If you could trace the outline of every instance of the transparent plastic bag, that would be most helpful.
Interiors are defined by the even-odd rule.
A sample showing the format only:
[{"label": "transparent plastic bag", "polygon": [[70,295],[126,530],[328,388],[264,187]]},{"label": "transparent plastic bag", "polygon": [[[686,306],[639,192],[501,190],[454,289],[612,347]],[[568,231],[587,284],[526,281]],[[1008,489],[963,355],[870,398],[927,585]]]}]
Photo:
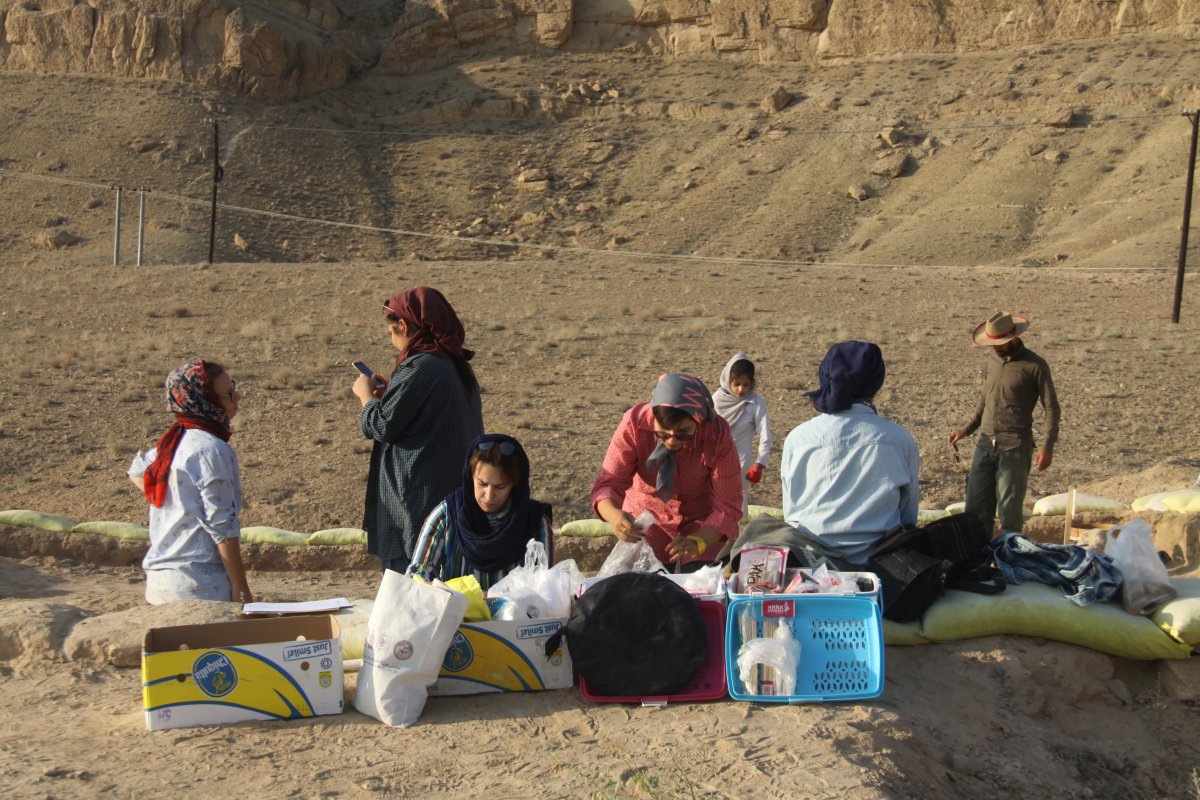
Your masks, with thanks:
[{"label": "transparent plastic bag", "polygon": [[796,678],[801,656],[801,645],[794,637],[789,621],[780,621],[769,637],[762,637],[746,640],[739,649],[737,663],[740,679],[747,694],[772,695],[795,695]]},{"label": "transparent plastic bag", "polygon": [[608,577],[613,575],[631,572],[655,573],[666,572],[664,565],[657,559],[651,546],[644,540],[633,542],[617,541],[597,573],[598,578]]},{"label": "transparent plastic bag", "polygon": [[500,605],[493,617],[502,620],[566,617],[570,615],[571,599],[584,579],[573,559],[568,559],[549,567],[546,549],[540,541],[533,540],[528,543],[524,565],[516,567],[488,590],[487,597],[493,600],[503,599],[509,602]]},{"label": "transparent plastic bag", "polygon": [[1153,543],[1151,526],[1144,520],[1136,519],[1127,524],[1109,529],[1104,551],[1112,560],[1124,579],[1121,591],[1122,602],[1126,611],[1133,614],[1148,615],[1164,603],[1176,596],[1177,592],[1171,584],[1167,570],[1159,558]]}]

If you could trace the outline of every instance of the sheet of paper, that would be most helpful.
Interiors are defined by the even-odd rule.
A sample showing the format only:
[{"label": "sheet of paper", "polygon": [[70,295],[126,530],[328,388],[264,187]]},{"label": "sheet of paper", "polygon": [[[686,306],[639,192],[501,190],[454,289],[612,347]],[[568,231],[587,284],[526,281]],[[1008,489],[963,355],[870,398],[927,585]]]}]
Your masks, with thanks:
[{"label": "sheet of paper", "polygon": [[334,612],[352,605],[345,597],[339,597],[323,600],[296,602],[269,603],[261,602],[243,604],[242,614],[302,614],[328,612]]}]

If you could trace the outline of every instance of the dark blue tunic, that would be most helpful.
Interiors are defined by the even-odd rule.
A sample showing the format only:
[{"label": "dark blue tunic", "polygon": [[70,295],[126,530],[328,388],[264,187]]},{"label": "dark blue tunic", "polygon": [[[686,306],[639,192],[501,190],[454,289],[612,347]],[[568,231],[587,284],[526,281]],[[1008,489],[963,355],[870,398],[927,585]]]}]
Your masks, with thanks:
[{"label": "dark blue tunic", "polygon": [[365,437],[374,440],[367,486],[363,527],[368,533],[368,552],[385,561],[402,557],[411,558],[424,520],[435,506],[462,483],[461,471],[471,440],[484,432],[479,389],[467,393],[452,360],[419,352],[406,359],[395,372],[381,399],[372,399],[361,409],[360,428]]}]

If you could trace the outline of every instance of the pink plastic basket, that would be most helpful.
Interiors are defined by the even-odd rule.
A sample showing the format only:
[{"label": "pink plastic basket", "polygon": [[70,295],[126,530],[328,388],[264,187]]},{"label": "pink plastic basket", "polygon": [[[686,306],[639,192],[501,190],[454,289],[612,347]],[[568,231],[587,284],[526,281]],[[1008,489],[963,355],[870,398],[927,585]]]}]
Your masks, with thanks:
[{"label": "pink plastic basket", "polygon": [[677,694],[655,697],[630,697],[598,695],[591,691],[585,678],[580,675],[580,692],[586,700],[596,703],[622,703],[652,705],[671,703],[709,701],[719,699],[726,696],[725,652],[725,633],[726,615],[724,606],[719,602],[703,600],[697,602],[706,626],[708,648],[705,659],[700,670],[686,688]]}]

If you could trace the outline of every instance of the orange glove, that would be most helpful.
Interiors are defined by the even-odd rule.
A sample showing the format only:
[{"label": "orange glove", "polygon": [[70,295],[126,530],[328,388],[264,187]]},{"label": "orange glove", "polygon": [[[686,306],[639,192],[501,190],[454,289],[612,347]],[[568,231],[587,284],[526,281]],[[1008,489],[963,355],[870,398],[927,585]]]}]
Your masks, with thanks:
[{"label": "orange glove", "polygon": [[746,474],[746,478],[750,483],[755,484],[759,483],[764,473],[764,465],[757,463],[750,468]]}]

